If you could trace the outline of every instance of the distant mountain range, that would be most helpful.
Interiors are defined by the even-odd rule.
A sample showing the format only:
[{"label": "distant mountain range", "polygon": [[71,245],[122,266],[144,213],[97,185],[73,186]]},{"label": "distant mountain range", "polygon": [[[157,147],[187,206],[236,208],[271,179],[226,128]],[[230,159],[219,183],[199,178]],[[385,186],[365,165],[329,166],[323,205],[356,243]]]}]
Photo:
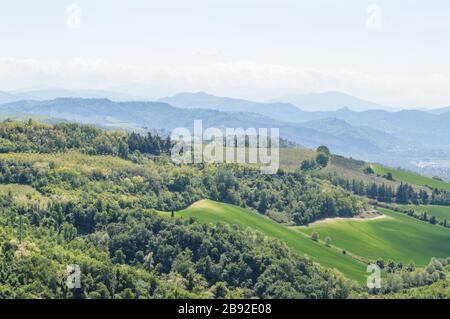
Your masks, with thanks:
[{"label": "distant mountain range", "polygon": [[74,97],[81,98],[107,98],[116,101],[120,101],[141,100],[143,99],[130,95],[111,91],[101,90],[73,90],[56,88],[54,89],[33,90],[25,91],[20,91],[8,92],[0,91],[0,104],[8,103],[23,100],[49,100],[59,98],[70,98]]},{"label": "distant mountain range", "polygon": [[257,107],[260,112],[271,112],[275,113],[279,110],[287,114],[287,119],[292,111],[297,118],[301,117],[302,113],[298,112],[299,110],[311,112],[326,111],[334,111],[343,108],[349,108],[355,111],[361,111],[375,109],[381,109],[388,110],[391,108],[360,99],[341,92],[328,92],[300,95],[281,98],[265,103],[254,102],[242,99],[236,99],[225,97],[219,97],[202,92],[196,93],[181,93],[171,97],[167,97],[159,100],[175,106],[186,108],[212,108],[223,111],[234,112],[248,112]]},{"label": "distant mountain range", "polygon": [[160,99],[159,102],[164,102],[176,107],[194,109],[198,108],[203,109],[211,109],[226,112],[237,113],[235,112],[256,113],[282,121],[291,122],[299,122],[305,120],[306,113],[290,103],[263,103],[250,101],[242,99],[237,99],[225,97],[219,97],[202,92],[196,93],[181,93],[174,96]]},{"label": "distant mountain range", "polygon": [[[184,108],[197,108],[218,110],[224,112],[249,112],[261,114],[281,121],[297,123],[329,117],[327,111],[306,111],[295,105],[290,103],[280,102],[270,102],[264,103],[226,97],[219,97],[202,92],[196,93],[181,93],[173,96],[160,99],[159,102],[164,102],[177,107]],[[364,101],[349,96],[341,93],[331,92],[330,94],[342,97],[339,101],[345,100],[354,102],[350,104],[354,107],[362,108]],[[319,105],[323,105],[328,98],[322,99],[323,96],[331,96],[327,93],[312,95],[304,95],[312,102],[314,100],[313,96],[317,97],[317,107],[312,104],[307,104],[313,109],[320,109]],[[350,108],[343,103],[341,107],[329,112],[336,112],[340,111],[345,112]],[[377,107],[382,108],[384,107],[368,103],[366,108]],[[334,105],[341,105],[337,103]]]},{"label": "distant mountain range", "polygon": [[280,128],[280,133],[282,137],[307,147],[316,147],[322,144],[326,144],[338,154],[351,154],[356,157],[367,158],[374,154],[381,153],[384,148],[395,148],[399,142],[398,138],[372,129],[349,125],[343,120],[327,120],[298,123],[284,122],[256,112],[225,112],[214,110],[197,108],[189,109],[177,108],[163,102],[116,102],[106,99],[59,98],[54,100],[44,101],[21,101],[0,105],[0,113],[3,118],[7,117],[26,118],[31,116],[50,121],[65,120],[98,125],[104,127],[138,130],[159,129],[171,130],[177,127],[183,127],[192,128],[194,120],[201,119],[205,127],[215,127],[270,128],[275,127]]},{"label": "distant mountain range", "polygon": [[[201,108],[216,109],[231,112],[247,112],[248,107],[256,104],[260,105],[283,107],[286,112],[292,106],[303,111],[311,112],[328,111],[335,111],[344,108],[348,108],[354,111],[361,111],[378,109],[393,111],[398,109],[382,105],[361,99],[342,92],[332,91],[326,92],[305,94],[282,97],[271,100],[265,103],[248,101],[244,99],[237,99],[225,97],[218,97],[204,92],[192,93],[182,93],[169,97],[159,99],[159,101],[167,102],[175,106],[186,108]],[[125,86],[105,90],[83,89],[73,89],[55,88],[15,91],[0,91],[0,104],[8,103],[23,100],[49,100],[63,97],[68,98],[85,98],[89,99],[98,98],[98,99],[105,98],[115,101],[149,101],[154,100],[153,86],[146,86],[140,87],[137,91],[138,84],[134,84],[133,88]],[[430,110],[431,113],[439,114],[450,110],[450,106],[445,108]],[[131,94],[121,92],[126,92],[135,91],[140,92]]]},{"label": "distant mountain range", "polygon": [[443,114],[449,112],[450,112],[450,106],[445,107],[436,109],[430,110],[430,113],[437,114]]},{"label": "distant mountain range", "polygon": [[272,101],[290,103],[305,111],[309,111],[313,112],[318,111],[331,111],[346,107],[354,111],[362,111],[374,109],[382,109],[387,110],[392,108],[364,100],[358,98],[341,92],[333,91],[328,92],[306,94],[290,96],[279,98]]},{"label": "distant mountain range", "polygon": [[[332,111],[306,112],[289,103],[261,103],[238,99],[219,97],[201,92],[199,93],[183,93],[159,100],[181,108],[198,108],[219,110],[225,112],[242,112],[255,113],[273,118],[280,121],[292,123],[302,123],[327,119],[337,119],[342,120],[353,126],[366,127],[365,131],[369,128],[383,133],[393,135],[397,139],[406,141],[412,146],[433,144],[440,147],[447,143],[450,133],[450,128],[448,124],[450,119],[450,109],[441,109],[435,113],[415,110],[406,110],[393,112],[379,109],[356,112],[345,107]],[[315,122],[320,127],[319,122]]]}]

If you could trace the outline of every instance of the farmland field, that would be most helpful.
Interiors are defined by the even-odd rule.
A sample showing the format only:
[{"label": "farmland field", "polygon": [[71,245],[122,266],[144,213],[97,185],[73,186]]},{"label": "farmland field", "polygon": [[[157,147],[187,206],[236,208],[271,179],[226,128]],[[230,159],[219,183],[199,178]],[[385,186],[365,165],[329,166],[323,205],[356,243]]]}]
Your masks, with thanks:
[{"label": "farmland field", "polygon": [[227,204],[214,202],[209,200],[202,200],[194,204],[186,209],[176,213],[174,217],[183,218],[195,217],[199,221],[210,223],[216,223],[221,222],[238,225],[245,228],[249,227],[259,231],[268,236],[282,240],[292,249],[297,253],[302,256],[306,254],[324,266],[337,269],[349,278],[356,280],[360,282],[364,282],[366,277],[366,265],[358,261],[336,249],[327,247],[321,243],[317,243],[296,230],[276,223],[261,215],[236,206]]},{"label": "farmland field", "polygon": [[440,227],[428,224],[410,217],[403,214],[384,209],[379,210],[387,216],[382,219],[362,221],[358,220],[340,220],[314,224],[309,227],[298,227],[296,228],[309,236],[312,232],[317,232],[322,240],[329,236],[332,240],[333,244],[354,254],[368,258],[373,260],[379,257],[405,263],[413,261],[419,266],[425,266],[429,261],[431,257],[446,257],[450,256],[450,230]]},{"label": "farmland field", "polygon": [[427,187],[431,187],[435,188],[450,191],[450,183],[449,183],[431,178],[425,177],[411,172],[390,168],[388,168],[378,164],[372,164],[371,166],[374,171],[377,175],[384,175],[388,173],[388,172],[392,173],[394,180],[411,184]]},{"label": "farmland field", "polygon": [[280,167],[284,169],[291,170],[295,170],[299,169],[300,165],[303,160],[309,160],[314,159],[316,155],[316,151],[301,148],[297,147],[298,148],[280,148]]},{"label": "farmland field", "polygon": [[447,221],[450,221],[450,206],[420,205],[400,205],[400,207],[407,209],[412,209],[418,212],[425,212],[429,215],[435,216],[439,221],[444,221],[442,220],[447,219]]},{"label": "farmland field", "polygon": [[[361,281],[365,279],[365,265],[358,260],[374,260],[380,257],[406,263],[413,260],[418,266],[425,266],[429,261],[431,257],[450,257],[450,230],[428,224],[409,217],[403,214],[384,209],[380,209],[386,218],[371,220],[340,220],[320,222],[309,227],[288,227],[278,224],[263,216],[239,207],[227,204],[214,202],[209,200],[202,200],[183,210],[175,213],[175,218],[186,218],[193,217],[203,222],[214,223],[222,222],[255,229],[270,237],[274,237],[283,241],[296,252],[302,255],[306,254],[324,266],[338,269],[349,278]],[[317,242],[310,240],[312,232],[318,232],[321,241]],[[331,237],[334,247],[326,247],[323,241],[327,237]],[[342,250],[346,250],[349,254],[343,255]]]},{"label": "farmland field", "polygon": [[[365,174],[364,170],[369,164],[363,161],[344,157],[337,155],[332,155],[329,163],[326,167],[322,169],[322,172],[327,173],[336,174],[341,177],[350,180],[362,181],[367,184],[371,183],[384,184],[396,187],[398,183],[397,182],[389,181],[381,177],[374,174]],[[298,148],[280,148],[280,167],[286,170],[292,171],[293,170],[298,170],[302,162],[301,161],[314,159],[317,154],[316,151],[297,147]]]}]

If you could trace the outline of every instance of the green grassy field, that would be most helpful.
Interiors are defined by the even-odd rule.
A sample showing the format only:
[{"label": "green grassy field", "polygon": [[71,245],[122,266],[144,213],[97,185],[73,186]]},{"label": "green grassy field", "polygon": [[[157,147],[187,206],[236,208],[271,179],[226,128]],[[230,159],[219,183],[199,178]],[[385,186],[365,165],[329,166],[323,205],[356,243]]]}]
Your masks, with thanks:
[{"label": "green grassy field", "polygon": [[338,220],[314,224],[309,227],[298,227],[298,229],[309,236],[313,232],[317,232],[322,240],[328,236],[332,239],[333,244],[354,254],[368,258],[373,260],[381,256],[384,260],[391,259],[400,262],[406,263],[412,260],[419,266],[425,266],[429,261],[431,257],[446,257],[450,256],[450,230],[440,227],[428,224],[410,217],[403,214],[384,209],[378,209],[387,216],[381,219],[363,221],[357,220]]},{"label": "green grassy field", "polygon": [[[318,243],[294,229],[278,224],[263,216],[233,205],[215,202],[207,200],[203,200],[194,204],[190,207],[174,214],[176,218],[185,218],[194,217],[198,220],[203,222],[214,223],[222,222],[230,224],[235,224],[244,227],[249,227],[257,230],[268,236],[282,240],[294,251],[302,256],[306,254],[315,261],[326,267],[335,268],[349,278],[362,282],[366,281],[366,265],[363,263],[347,255],[345,255],[338,249],[326,247],[323,243]],[[161,213],[169,217],[171,213]]]},{"label": "green grassy field", "polygon": [[371,164],[372,168],[377,175],[384,175],[390,172],[392,173],[394,180],[425,187],[431,187],[444,190],[450,191],[450,183],[426,177],[410,172],[396,169],[388,168],[378,164]]},{"label": "green grassy field", "polygon": [[[398,183],[389,181],[374,174],[365,174],[364,170],[369,164],[363,161],[336,155],[333,155],[330,160],[327,166],[321,170],[322,172],[336,174],[341,177],[350,180],[362,181],[367,184],[374,183],[381,185],[383,183],[391,186],[395,188]],[[303,160],[309,160],[314,159],[316,155],[316,151],[302,148],[280,148],[280,168],[290,171],[298,170]]]},{"label": "green grassy field", "polygon": [[399,206],[405,209],[412,209],[419,212],[426,212],[430,215],[435,216],[439,221],[443,221],[445,219],[450,222],[450,206],[445,206],[425,205],[401,205]]}]

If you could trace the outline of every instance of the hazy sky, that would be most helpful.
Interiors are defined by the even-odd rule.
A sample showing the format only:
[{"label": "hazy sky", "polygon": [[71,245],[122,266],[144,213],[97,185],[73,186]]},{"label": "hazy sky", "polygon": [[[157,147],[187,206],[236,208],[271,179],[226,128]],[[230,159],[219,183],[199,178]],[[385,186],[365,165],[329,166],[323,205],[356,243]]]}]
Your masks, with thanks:
[{"label": "hazy sky", "polygon": [[[181,91],[207,91],[215,94],[265,100],[285,95],[332,90],[342,91],[386,105],[400,107],[411,106],[432,107],[450,105],[450,0],[398,0],[392,1],[336,0],[164,0],[158,1],[140,0],[118,1],[108,0],[70,1],[52,0],[28,1],[20,0],[8,1],[0,0],[0,90],[8,90],[49,87],[84,88],[108,88],[151,97],[156,97]],[[78,7],[81,11],[78,19]]]}]

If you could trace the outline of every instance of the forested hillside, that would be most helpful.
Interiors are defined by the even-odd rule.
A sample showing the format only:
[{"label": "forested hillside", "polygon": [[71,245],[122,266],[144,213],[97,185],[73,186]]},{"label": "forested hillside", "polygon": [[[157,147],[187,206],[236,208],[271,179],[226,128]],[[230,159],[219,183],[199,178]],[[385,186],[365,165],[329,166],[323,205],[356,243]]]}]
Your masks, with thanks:
[{"label": "forested hillside", "polygon": [[[350,288],[342,277],[292,253],[283,244],[251,231],[222,225],[208,226],[191,220],[175,221],[156,216],[152,211],[181,209],[200,199],[209,198],[252,208],[264,214],[283,215],[286,222],[304,222],[328,216],[352,216],[361,212],[365,206],[362,201],[326,182],[316,180],[300,173],[280,173],[272,176],[259,174],[259,169],[243,166],[220,167],[215,165],[175,166],[164,154],[164,141],[159,137],[103,131],[92,127],[73,124],[46,125],[29,121],[25,123],[6,121],[0,127],[2,145],[0,157],[1,239],[0,296],[23,298],[101,297],[110,298],[141,297],[303,297],[310,298],[347,297]],[[73,263],[81,265],[83,286],[82,291],[66,291],[64,280],[65,266]],[[320,189],[329,189],[326,195]]]},{"label": "forested hillside", "polygon": [[[263,175],[258,168],[246,165],[216,164],[176,165],[167,154],[172,142],[158,135],[105,131],[91,126],[66,123],[51,125],[31,121],[19,122],[9,120],[0,124],[0,298],[160,298],[231,297],[288,298],[339,298],[365,296],[367,289],[348,279],[363,281],[366,263],[373,262],[378,253],[358,255],[358,251],[337,240],[336,246],[295,230],[291,226],[309,224],[320,219],[337,217],[350,218],[373,214],[373,201],[338,183],[327,174],[331,155],[325,146],[308,155],[310,167],[304,168],[299,159],[297,169],[281,169],[275,175]],[[208,218],[199,218],[198,213],[208,213],[208,208],[200,211],[188,210],[193,214],[184,218],[170,218],[171,212],[182,210],[205,199],[236,205],[246,209],[239,210],[238,215],[209,222]],[[71,264],[79,264],[82,276],[83,289],[68,289],[65,283],[66,267]],[[419,287],[439,281],[446,276],[432,273],[404,288]],[[435,224],[416,228],[445,240],[449,239],[446,229],[434,231]],[[430,257],[429,252],[438,252],[440,257],[446,256],[444,250],[428,250],[424,247],[423,254],[416,256],[421,262]],[[263,219],[247,220],[244,214],[255,214]],[[388,287],[374,293],[398,292]],[[232,218],[245,218],[245,223]],[[339,269],[350,276],[344,278]],[[175,212],[176,217],[183,217],[182,213]]]},{"label": "forested hillside", "polygon": [[[192,220],[169,220],[141,210],[121,209],[117,207],[110,207],[111,203],[105,203],[105,208],[98,207],[86,213],[95,217],[95,225],[90,229],[82,229],[74,219],[85,218],[87,224],[89,218],[80,212],[67,213],[67,208],[51,202],[52,207],[44,208],[32,199],[26,200],[31,207],[25,208],[18,197],[3,193],[0,198],[0,237],[2,242],[0,264],[0,298],[193,298],[204,297],[319,298],[345,298],[349,292],[344,280],[334,273],[327,271],[293,254],[281,242],[270,240],[255,232],[222,225],[213,227],[200,224]],[[82,289],[68,289],[66,285],[66,267],[71,264],[80,265]],[[23,229],[18,228],[22,221]]]},{"label": "forested hillside", "polygon": [[[118,192],[134,196],[133,207],[167,210],[185,208],[197,200],[208,198],[255,209],[262,213],[270,212],[275,213],[283,212],[287,220],[302,224],[324,217],[359,215],[364,209],[364,202],[325,181],[312,178],[305,173],[280,171],[275,175],[261,175],[258,169],[249,166],[229,165],[174,165],[168,157],[162,154],[168,150],[160,146],[170,145],[170,141],[165,142],[158,136],[143,137],[135,133],[128,134],[104,131],[88,126],[82,126],[75,124],[64,124],[52,126],[33,123],[5,122],[0,130],[0,135],[8,146],[2,148],[6,154],[1,155],[0,178],[1,183],[15,183],[31,185],[42,193],[57,194],[59,190],[69,191],[80,190],[96,194],[92,185],[99,187],[105,185],[102,192],[116,196]],[[105,157],[104,155],[120,155],[123,160],[116,157]],[[89,157],[84,155],[103,155],[103,157]],[[71,149],[72,153],[60,152]],[[162,156],[147,156],[160,153]],[[321,189],[328,189],[325,194]]]}]

